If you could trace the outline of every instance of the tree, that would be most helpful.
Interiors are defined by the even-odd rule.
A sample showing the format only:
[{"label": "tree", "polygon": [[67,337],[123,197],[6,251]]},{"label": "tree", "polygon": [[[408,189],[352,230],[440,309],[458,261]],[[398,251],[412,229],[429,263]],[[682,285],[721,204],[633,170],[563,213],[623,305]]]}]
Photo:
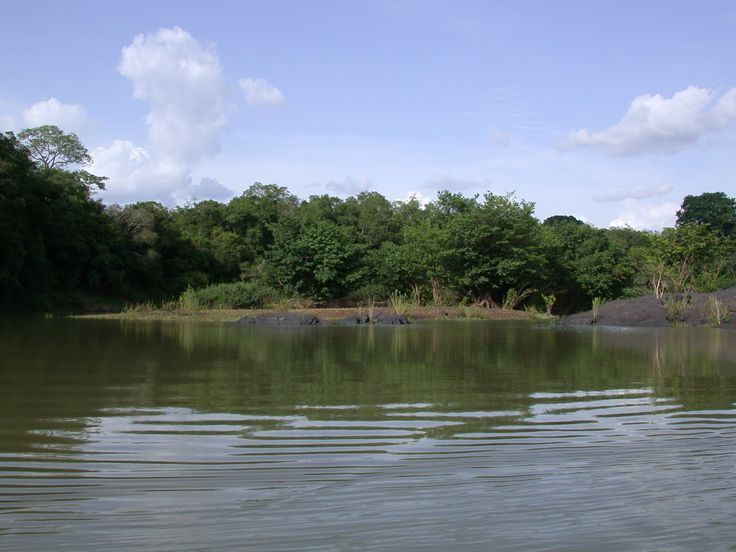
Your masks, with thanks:
[{"label": "tree", "polygon": [[274,282],[286,289],[319,300],[341,297],[357,283],[360,248],[351,240],[345,229],[328,220],[319,220],[309,223],[302,222],[298,217],[293,216],[281,220],[274,228],[274,243],[266,255],[267,269]]},{"label": "tree", "polygon": [[709,192],[695,196],[689,195],[684,198],[680,209],[677,213],[677,226],[688,224],[704,224],[711,230],[726,236],[736,236],[736,199],[732,198],[721,192]]},{"label": "tree", "polygon": [[625,249],[611,239],[609,231],[595,228],[574,218],[557,216],[546,220],[542,226],[544,242],[549,269],[544,287],[553,292],[560,298],[560,305],[563,311],[580,308],[589,305],[593,297],[619,297],[634,275],[634,271],[627,261]]},{"label": "tree", "polygon": [[734,242],[712,231],[705,224],[683,224],[675,228],[666,228],[659,234],[652,234],[649,238],[649,244],[642,247],[636,247],[631,250],[631,256],[640,272],[647,275],[650,286],[658,298],[662,298],[667,292],[676,293],[695,291],[710,291],[733,284],[734,272],[734,259],[736,255]]},{"label": "tree", "polygon": [[49,168],[62,168],[72,165],[86,165],[91,163],[92,159],[87,150],[82,144],[76,134],[64,132],[56,126],[51,124],[22,130],[18,135],[21,144],[28,149],[30,158],[39,165]]},{"label": "tree", "polygon": [[533,217],[534,203],[517,200],[513,194],[502,196],[490,193],[484,194],[482,204],[475,198],[466,198],[459,194],[440,192],[436,205],[441,228],[438,246],[443,270],[447,272],[448,284],[465,297],[474,297],[478,299],[501,298],[511,288],[524,288],[537,285],[540,274],[544,271],[546,263],[542,249],[539,222]]}]

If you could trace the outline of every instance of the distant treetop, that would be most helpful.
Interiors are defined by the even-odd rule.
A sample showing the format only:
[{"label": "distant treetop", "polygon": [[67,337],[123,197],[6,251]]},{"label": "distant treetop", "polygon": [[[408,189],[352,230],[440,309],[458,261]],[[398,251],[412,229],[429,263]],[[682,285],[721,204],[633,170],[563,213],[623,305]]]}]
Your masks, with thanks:
[{"label": "distant treetop", "polygon": [[695,196],[689,195],[684,198],[680,209],[677,213],[677,225],[692,224],[704,224],[712,230],[720,233],[725,236],[733,236],[736,232],[736,199],[729,197],[723,192],[708,192]]},{"label": "distant treetop", "polygon": [[91,163],[92,159],[87,150],[82,144],[77,135],[73,133],[66,133],[56,126],[52,125],[46,125],[22,130],[18,135],[19,140],[28,150],[31,159],[39,165],[49,168],[62,168],[72,165],[79,165],[83,166]]}]

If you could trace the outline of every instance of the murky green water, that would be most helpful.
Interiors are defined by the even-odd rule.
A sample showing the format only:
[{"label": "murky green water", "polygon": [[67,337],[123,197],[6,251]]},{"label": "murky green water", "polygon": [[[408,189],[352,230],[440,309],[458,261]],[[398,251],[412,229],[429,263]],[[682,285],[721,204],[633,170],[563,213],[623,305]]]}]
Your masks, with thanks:
[{"label": "murky green water", "polygon": [[598,550],[725,550],[736,544],[736,344],[732,333],[706,329],[636,330],[561,330],[514,323],[444,322],[393,328],[247,328],[209,323],[154,323],[70,320],[0,320],[0,549],[271,550],[347,549]]}]

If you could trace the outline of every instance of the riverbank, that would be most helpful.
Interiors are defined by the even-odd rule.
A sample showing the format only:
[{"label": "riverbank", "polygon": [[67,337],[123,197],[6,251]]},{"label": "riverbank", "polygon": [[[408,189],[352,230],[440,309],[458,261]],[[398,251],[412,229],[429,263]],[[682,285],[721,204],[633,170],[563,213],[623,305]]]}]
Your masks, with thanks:
[{"label": "riverbank", "polygon": [[628,299],[621,299],[602,304],[595,313],[591,310],[562,318],[559,323],[564,326],[581,326],[594,324],[600,326],[627,327],[707,326],[731,329],[736,329],[736,286],[709,293],[672,294],[662,299],[658,299],[652,295]]},{"label": "riverbank", "polygon": [[[245,316],[273,315],[284,312],[277,309],[216,309],[192,310],[135,309],[117,313],[80,315],[80,318],[134,320],[186,320],[209,321],[236,321]],[[540,316],[524,311],[497,308],[459,307],[409,307],[402,314],[410,320],[469,319],[504,320],[526,320]],[[369,311],[365,308],[306,308],[302,309],[289,309],[288,313],[314,316],[326,322],[334,322],[351,317],[367,316]],[[380,314],[395,314],[392,308],[376,308],[371,315],[376,316]]]}]

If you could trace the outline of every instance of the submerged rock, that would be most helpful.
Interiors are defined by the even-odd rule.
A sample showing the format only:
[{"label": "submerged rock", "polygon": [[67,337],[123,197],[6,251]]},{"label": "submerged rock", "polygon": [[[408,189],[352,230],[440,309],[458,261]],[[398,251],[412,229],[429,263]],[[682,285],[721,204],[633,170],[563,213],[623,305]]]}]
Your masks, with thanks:
[{"label": "submerged rock", "polygon": [[282,312],[278,313],[260,314],[252,316],[246,316],[239,319],[235,324],[244,325],[277,326],[314,326],[322,324],[322,321],[315,315],[299,313]]}]

